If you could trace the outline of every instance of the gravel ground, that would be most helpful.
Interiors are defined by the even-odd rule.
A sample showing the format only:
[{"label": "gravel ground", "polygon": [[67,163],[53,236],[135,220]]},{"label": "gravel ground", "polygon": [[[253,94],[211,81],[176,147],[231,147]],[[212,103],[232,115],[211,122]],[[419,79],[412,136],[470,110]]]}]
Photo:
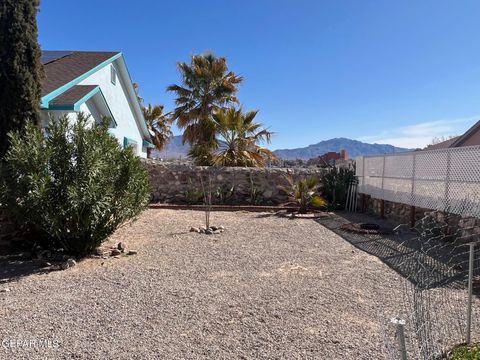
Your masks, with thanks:
[{"label": "gravel ground", "polygon": [[[111,244],[124,240],[131,249],[139,250],[137,255],[115,259],[87,259],[69,270],[23,276],[20,280],[0,285],[0,289],[9,288],[9,292],[0,292],[0,359],[122,359],[201,358],[362,359],[387,359],[384,344],[386,322],[398,312],[401,288],[399,275],[375,257],[359,250],[328,229],[312,219],[288,219],[264,213],[216,212],[212,214],[212,224],[226,226],[226,232],[212,236],[188,232],[190,227],[202,225],[203,213],[195,211],[147,210],[134,225],[123,226],[110,240]],[[52,340],[51,348],[36,346],[10,349],[9,341],[26,340]]]}]

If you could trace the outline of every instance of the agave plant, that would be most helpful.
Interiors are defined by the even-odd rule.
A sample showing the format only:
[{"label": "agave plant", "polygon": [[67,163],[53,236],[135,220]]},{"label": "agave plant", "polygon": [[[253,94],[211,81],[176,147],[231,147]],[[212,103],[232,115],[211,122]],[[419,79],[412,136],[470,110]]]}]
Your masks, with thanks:
[{"label": "agave plant", "polygon": [[298,213],[305,213],[312,208],[323,208],[327,206],[326,200],[321,197],[318,192],[320,182],[319,178],[315,176],[303,177],[296,179],[292,176],[287,176],[286,179],[289,185],[285,186],[280,186],[280,190],[286,193],[289,199],[288,204],[293,204],[298,206]]}]

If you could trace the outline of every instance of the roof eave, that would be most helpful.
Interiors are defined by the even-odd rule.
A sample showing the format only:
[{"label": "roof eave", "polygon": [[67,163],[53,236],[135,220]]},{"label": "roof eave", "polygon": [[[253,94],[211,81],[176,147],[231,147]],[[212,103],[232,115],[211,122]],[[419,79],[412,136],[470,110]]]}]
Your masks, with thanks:
[{"label": "roof eave", "polygon": [[45,109],[49,109],[49,102],[56,97],[78,84],[89,76],[106,66],[110,64],[114,61],[122,56],[122,52],[120,52],[115,55],[94,67],[88,71],[71,81],[61,86],[55,90],[45,95],[41,99],[41,108]]}]

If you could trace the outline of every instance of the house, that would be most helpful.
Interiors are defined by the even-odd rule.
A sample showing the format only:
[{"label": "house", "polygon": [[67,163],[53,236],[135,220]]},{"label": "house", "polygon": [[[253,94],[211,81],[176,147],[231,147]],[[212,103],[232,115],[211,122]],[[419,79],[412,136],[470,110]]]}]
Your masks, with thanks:
[{"label": "house", "polygon": [[90,115],[94,121],[100,121],[104,116],[108,116],[111,120],[109,132],[125,147],[130,146],[139,157],[147,157],[147,148],[152,148],[151,137],[146,125],[138,99],[123,56],[121,52],[63,51],[42,51],[42,57],[45,73],[45,77],[42,82],[41,114],[42,122],[46,126],[51,115],[58,117],[66,114],[74,120],[80,111]]},{"label": "house", "polygon": [[480,145],[480,121],[477,121],[471,128],[466,131],[463,135],[455,137],[439,143],[427,146],[424,150],[435,150],[440,149],[460,147],[467,146]]},{"label": "house", "polygon": [[348,154],[347,150],[343,149],[339,151],[339,153],[331,151],[324,154],[315,158],[311,159],[308,161],[308,165],[340,165],[338,164],[344,162],[348,161]]}]

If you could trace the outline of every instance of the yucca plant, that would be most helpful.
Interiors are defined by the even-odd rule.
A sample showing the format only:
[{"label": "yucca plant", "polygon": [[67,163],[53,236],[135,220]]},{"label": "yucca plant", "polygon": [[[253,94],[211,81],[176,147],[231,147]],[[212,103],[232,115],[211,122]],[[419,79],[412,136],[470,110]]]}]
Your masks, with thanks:
[{"label": "yucca plant", "polygon": [[298,213],[305,213],[312,208],[325,208],[327,204],[326,200],[321,197],[318,192],[320,183],[319,178],[315,176],[303,177],[296,179],[292,176],[287,176],[286,179],[289,185],[285,186],[280,186],[280,190],[284,192],[288,197],[290,201],[286,204],[293,205],[291,204],[298,206]]}]

